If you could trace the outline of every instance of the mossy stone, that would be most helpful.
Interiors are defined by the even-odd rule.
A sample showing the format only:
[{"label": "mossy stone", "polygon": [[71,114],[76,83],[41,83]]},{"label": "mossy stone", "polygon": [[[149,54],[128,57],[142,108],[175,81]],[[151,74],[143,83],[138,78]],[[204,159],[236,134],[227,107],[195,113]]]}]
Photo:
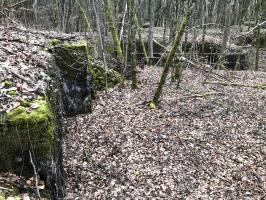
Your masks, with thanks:
[{"label": "mossy stone", "polygon": [[61,77],[61,89],[62,93],[63,109],[66,116],[70,117],[78,114],[82,114],[86,113],[91,112],[91,91],[90,76],[87,71],[88,65],[88,61],[87,56],[88,52],[87,48],[87,44],[84,40],[79,42],[69,43],[62,43],[57,45],[52,48],[55,59],[56,64],[60,71]]},{"label": "mossy stone", "polygon": [[123,76],[114,70],[110,69],[105,72],[104,66],[99,64],[93,64],[95,65],[90,65],[88,68],[89,73],[92,75],[92,82],[94,91],[100,91],[106,89],[106,74],[107,76],[107,87],[110,88],[111,88],[120,83],[123,81]]},{"label": "mossy stone", "polygon": [[117,72],[113,70],[108,70],[105,72],[104,66],[100,63],[96,61],[93,57],[89,56],[87,42],[85,41],[76,42],[72,43],[64,42],[55,41],[50,43],[56,44],[52,49],[55,60],[58,68],[59,68],[62,75],[62,84],[61,88],[63,96],[63,100],[64,110],[66,116],[72,116],[78,114],[87,113],[91,111],[91,98],[97,91],[106,89],[106,77],[107,79],[107,87],[109,88],[114,86],[119,83],[123,80],[121,75]]},{"label": "mossy stone", "polygon": [[53,154],[54,146],[54,142],[55,127],[53,113],[52,113],[48,102],[44,99],[39,99],[33,102],[39,107],[27,113],[27,108],[23,106],[19,106],[10,112],[3,115],[0,124],[0,164],[1,162],[0,170],[12,170],[16,172],[21,169],[21,162],[24,162],[25,165],[29,164],[29,151],[31,152],[34,160],[39,168],[38,164],[47,162]]}]

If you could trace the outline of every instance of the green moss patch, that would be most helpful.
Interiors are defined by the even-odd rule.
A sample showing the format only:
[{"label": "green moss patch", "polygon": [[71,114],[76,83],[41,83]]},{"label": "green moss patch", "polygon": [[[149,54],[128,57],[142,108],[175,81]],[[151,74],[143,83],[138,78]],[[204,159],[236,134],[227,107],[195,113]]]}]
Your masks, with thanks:
[{"label": "green moss patch", "polygon": [[84,41],[80,41],[82,42],[70,43],[64,43],[63,46],[64,47],[68,49],[76,50],[81,51],[86,53],[88,49],[87,48],[86,42]]},{"label": "green moss patch", "polygon": [[49,45],[54,46],[62,43],[62,40],[58,39],[52,39],[51,41],[50,39]]},{"label": "green moss patch", "polygon": [[106,74],[107,76],[107,87],[109,88],[113,87],[118,84],[122,82],[122,75],[117,72],[114,70],[110,69],[105,72],[104,66],[99,64],[93,64],[88,67],[89,74],[93,75],[92,76],[92,82],[94,91],[100,91],[106,89]]},{"label": "green moss patch", "polygon": [[3,86],[6,87],[11,87],[12,86],[12,82],[6,80],[3,82]]},{"label": "green moss patch", "polygon": [[7,119],[10,123],[14,123],[29,122],[37,122],[46,121],[50,119],[52,115],[47,102],[43,99],[38,99],[40,100],[36,100],[33,104],[34,104],[39,108],[35,109],[34,108],[31,112],[27,112],[25,107],[24,106],[20,106],[17,108],[8,113],[7,114]]},{"label": "green moss patch", "polygon": [[52,156],[54,147],[54,139],[55,127],[53,115],[50,108],[49,103],[44,99],[38,99],[30,105],[36,108],[31,111],[29,107],[20,106],[8,113],[3,115],[0,125],[0,164],[1,162],[0,170],[15,170],[13,171],[21,170],[22,163],[26,165],[27,160],[29,160],[29,150],[32,154],[36,163],[44,163]]}]

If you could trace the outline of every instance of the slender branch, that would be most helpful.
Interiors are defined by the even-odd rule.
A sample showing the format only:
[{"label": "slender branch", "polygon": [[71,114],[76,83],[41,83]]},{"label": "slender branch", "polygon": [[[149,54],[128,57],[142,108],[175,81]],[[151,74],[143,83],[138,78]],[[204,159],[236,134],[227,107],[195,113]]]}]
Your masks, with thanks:
[{"label": "slender branch", "polygon": [[0,14],[4,16],[15,24],[19,26],[20,24],[14,20],[12,19],[4,13],[1,11],[0,10]]},{"label": "slender branch", "polygon": [[27,0],[23,0],[21,1],[16,3],[12,5],[8,6],[8,8],[12,8],[17,6],[23,3],[29,1]]},{"label": "slender branch", "polygon": [[127,1],[125,1],[125,9],[123,14],[123,18],[121,23],[122,23],[120,32],[119,41],[121,42],[123,35],[124,30],[125,20],[127,12],[127,6],[128,8],[127,3]]},{"label": "slender branch", "polygon": [[211,74],[211,73],[216,75],[222,78],[227,80],[226,77],[223,76],[217,73],[213,72],[213,69],[215,68],[212,68],[208,65],[200,62],[194,63],[196,62],[193,62],[190,60],[182,56],[179,59],[182,61],[184,61],[188,63],[194,67],[194,68],[199,69]]},{"label": "slender branch", "polygon": [[167,47],[166,47],[161,44],[155,39],[153,37],[153,41],[160,46],[166,50],[167,50]]},{"label": "slender branch", "polygon": [[32,158],[31,151],[29,151],[30,161],[32,165],[34,173],[35,179],[35,185],[37,194],[40,200],[40,198],[41,198],[38,185],[38,176],[35,164],[34,163]]},{"label": "slender branch", "polygon": [[254,27],[249,31],[235,37],[238,38],[249,34],[255,30],[259,27],[264,26],[262,25],[266,24],[266,21],[264,21],[262,22],[256,26]]},{"label": "slender branch", "polygon": [[17,77],[24,81],[28,83],[31,83],[31,80],[29,80],[20,75],[13,70],[10,69],[10,72]]}]

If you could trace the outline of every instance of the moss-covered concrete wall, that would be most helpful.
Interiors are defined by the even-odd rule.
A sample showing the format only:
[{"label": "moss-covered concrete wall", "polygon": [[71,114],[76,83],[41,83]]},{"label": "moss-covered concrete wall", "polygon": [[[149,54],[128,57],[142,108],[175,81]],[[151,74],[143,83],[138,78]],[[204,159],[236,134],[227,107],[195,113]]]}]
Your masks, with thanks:
[{"label": "moss-covered concrete wall", "polygon": [[113,87],[122,81],[122,77],[117,71],[110,69],[105,71],[104,65],[89,55],[88,54],[88,49],[87,42],[85,41],[76,42],[72,43],[68,43],[57,40],[51,40],[51,48],[55,58],[56,63],[61,72],[62,76],[62,87],[61,85],[63,99],[64,109],[66,116],[72,116],[78,114],[87,113],[91,111],[91,97],[98,91],[103,90],[107,88]]},{"label": "moss-covered concrete wall", "polygon": [[[58,117],[56,113],[61,112],[61,105],[68,109],[74,109],[78,108],[78,112],[73,112],[76,114],[90,112],[91,97],[92,93],[106,88],[106,74],[107,78],[108,87],[112,87],[122,81],[122,76],[114,70],[110,70],[106,71],[101,63],[88,56],[87,47],[86,42],[73,43],[69,44],[54,40],[52,41],[53,53],[55,56],[55,63],[52,64],[53,71],[60,71],[57,78],[57,85],[51,88],[47,88],[47,97],[40,97],[30,102],[21,101],[20,106],[7,113],[0,113],[0,171],[11,171],[19,173],[24,172],[32,175],[32,166],[29,155],[30,151],[34,162],[39,171],[43,168],[49,167],[51,159],[55,157],[55,152],[58,151],[58,130]],[[61,95],[54,95],[59,90]]]},{"label": "moss-covered concrete wall", "polygon": [[88,64],[87,53],[87,46],[85,42],[71,43],[64,43],[60,41],[56,40],[51,41],[52,46],[52,50],[55,60],[56,64],[60,71],[61,77],[61,86],[60,88],[62,92],[63,108],[65,115],[69,117],[79,114],[87,113],[91,111],[91,82],[88,76],[87,68]]},{"label": "moss-covered concrete wall", "polygon": [[[54,137],[55,129],[54,118],[50,108],[49,104],[44,98],[41,97],[36,100],[19,106],[8,113],[2,115],[0,125],[0,170],[7,170],[17,172],[26,172],[33,169],[26,167],[31,165],[29,155],[29,151],[31,152],[33,160],[39,170],[41,167],[45,167],[45,163],[51,158],[53,154],[54,142]],[[30,106],[35,107],[31,110]]]}]

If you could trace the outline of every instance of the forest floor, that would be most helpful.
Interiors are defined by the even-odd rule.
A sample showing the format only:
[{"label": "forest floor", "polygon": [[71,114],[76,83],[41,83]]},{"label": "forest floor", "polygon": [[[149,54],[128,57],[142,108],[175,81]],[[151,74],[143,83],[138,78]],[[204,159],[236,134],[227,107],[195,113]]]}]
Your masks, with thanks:
[{"label": "forest floor", "polygon": [[[167,82],[158,110],[149,110],[148,103],[152,97],[161,72],[160,68],[147,68],[140,73],[141,84],[138,90],[132,91],[127,83],[125,88],[119,87],[110,90],[106,93],[100,93],[95,100],[93,114],[83,115],[65,121],[64,167],[65,171],[67,199],[172,199],[181,198],[192,199],[201,198],[260,199],[265,198],[266,182],[265,113],[266,90],[249,87],[226,86],[214,84],[201,85],[202,81],[206,75],[193,69],[185,70],[183,80],[179,89]],[[0,27],[0,112],[7,112],[19,106],[19,98],[34,99],[43,92],[46,83],[49,78],[46,74],[47,62],[50,57],[47,52],[41,51],[53,37],[65,40],[76,41],[80,36],[71,36],[48,32],[40,33],[34,30]],[[217,78],[222,80],[242,83],[255,86],[265,82],[266,76],[266,54],[265,49],[260,55],[260,72],[249,71],[231,72],[215,71],[215,78],[209,79],[217,82]],[[15,181],[32,189],[33,186],[31,180],[8,173],[0,173],[0,192],[4,193],[13,186],[8,183]],[[27,199],[37,194],[22,193],[23,199]],[[16,91],[15,95],[8,95],[11,91]],[[8,88],[5,83],[12,83]]]},{"label": "forest floor", "polygon": [[245,71],[233,72],[215,71],[213,76],[209,78],[210,81],[219,82],[221,78],[226,82],[242,84],[242,86],[232,85],[226,86],[218,84],[201,84],[207,74],[191,68],[184,71],[183,79],[179,89],[167,82],[164,89],[159,108],[155,111],[149,108],[148,103],[151,99],[159,79],[161,69],[147,67],[138,75],[142,83],[138,90],[132,91],[128,82],[124,88],[120,86],[99,94],[95,100],[92,114],[76,116],[65,121],[64,167],[66,178],[66,199],[264,199],[266,195],[266,117],[266,90],[248,86],[265,86],[266,73]]}]

